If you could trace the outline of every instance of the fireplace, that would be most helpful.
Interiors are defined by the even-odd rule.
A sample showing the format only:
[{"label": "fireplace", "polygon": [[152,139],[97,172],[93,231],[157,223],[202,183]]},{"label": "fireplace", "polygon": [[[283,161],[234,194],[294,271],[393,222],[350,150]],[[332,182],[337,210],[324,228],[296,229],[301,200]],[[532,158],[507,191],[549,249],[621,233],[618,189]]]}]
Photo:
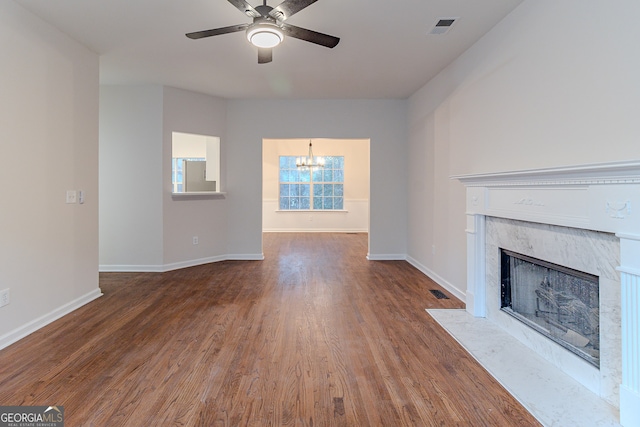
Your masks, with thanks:
[{"label": "fireplace", "polygon": [[[620,263],[620,240],[611,233],[490,216],[485,219],[484,263],[485,301],[485,317],[508,332],[538,355],[551,362],[568,375],[613,405],[618,399],[618,391],[621,378],[620,275],[616,268]],[[559,321],[550,314],[555,310],[541,301],[537,319],[535,315],[536,297],[551,300],[552,291],[545,285],[560,274],[554,273],[549,277],[547,270],[568,273],[581,279],[597,277],[598,325],[597,354],[590,340],[584,347],[569,344],[569,340],[582,345],[587,334],[574,324],[580,321],[561,316]],[[517,267],[520,276],[530,278],[529,296],[534,299],[525,303],[517,302],[517,306],[533,305],[522,310],[527,313],[515,316],[503,307],[503,259],[505,251],[519,258],[511,263]],[[580,352],[599,357],[597,364],[591,359]],[[595,306],[595,294],[589,302],[582,304]],[[557,285],[554,293],[568,292]],[[511,292],[511,301],[520,297]],[[556,321],[557,325],[549,324],[546,320]],[[564,281],[575,281],[576,277],[568,280],[565,276]],[[574,301],[573,306],[582,305]],[[556,337],[545,331],[552,331]]]},{"label": "fireplace", "polygon": [[[467,242],[467,290],[465,296],[467,311],[477,317],[485,317],[552,364],[620,411],[620,422],[623,426],[640,425],[640,312],[640,221],[638,217],[640,202],[640,161],[623,161],[612,163],[456,176],[466,186]],[[525,255],[523,266],[543,260],[542,266],[531,267],[534,289],[526,291],[530,297],[522,313],[514,315],[514,290],[505,291],[503,285],[501,248],[514,254]],[[562,280],[589,283],[580,291],[555,286],[545,274],[550,270],[557,270],[554,264],[568,268],[559,270],[564,274],[577,277]],[[551,300],[568,297],[582,314],[569,317]],[[598,299],[583,298],[584,294],[598,295]]]},{"label": "fireplace", "polygon": [[595,366],[599,368],[600,356],[599,317],[599,277],[594,275],[500,248],[501,268],[501,310]]}]

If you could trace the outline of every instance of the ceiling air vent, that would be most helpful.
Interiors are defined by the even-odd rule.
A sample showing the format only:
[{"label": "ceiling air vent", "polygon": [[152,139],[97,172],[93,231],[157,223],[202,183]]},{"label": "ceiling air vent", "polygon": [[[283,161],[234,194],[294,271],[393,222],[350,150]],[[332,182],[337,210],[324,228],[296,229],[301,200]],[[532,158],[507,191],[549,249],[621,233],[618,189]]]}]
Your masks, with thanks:
[{"label": "ceiling air vent", "polygon": [[431,30],[428,34],[438,35],[442,35],[447,33],[452,27],[458,18],[454,17],[452,18],[439,18]]}]

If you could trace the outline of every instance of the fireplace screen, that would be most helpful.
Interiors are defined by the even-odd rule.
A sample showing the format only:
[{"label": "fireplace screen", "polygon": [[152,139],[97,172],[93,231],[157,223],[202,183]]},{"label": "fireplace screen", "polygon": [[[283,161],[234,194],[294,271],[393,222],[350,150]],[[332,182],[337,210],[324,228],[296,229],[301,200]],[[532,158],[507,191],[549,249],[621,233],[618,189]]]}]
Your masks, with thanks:
[{"label": "fireplace screen", "polygon": [[599,277],[501,249],[501,306],[503,311],[511,315],[584,359],[599,368]]}]

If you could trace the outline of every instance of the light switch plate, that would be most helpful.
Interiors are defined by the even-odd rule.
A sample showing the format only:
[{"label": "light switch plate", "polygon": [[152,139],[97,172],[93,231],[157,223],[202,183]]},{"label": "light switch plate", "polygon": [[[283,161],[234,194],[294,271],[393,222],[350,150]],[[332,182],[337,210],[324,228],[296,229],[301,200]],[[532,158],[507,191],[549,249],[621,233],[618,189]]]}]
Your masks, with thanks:
[{"label": "light switch plate", "polygon": [[7,289],[1,290],[0,293],[0,307],[2,307],[8,305],[10,301],[10,291],[7,287]]}]

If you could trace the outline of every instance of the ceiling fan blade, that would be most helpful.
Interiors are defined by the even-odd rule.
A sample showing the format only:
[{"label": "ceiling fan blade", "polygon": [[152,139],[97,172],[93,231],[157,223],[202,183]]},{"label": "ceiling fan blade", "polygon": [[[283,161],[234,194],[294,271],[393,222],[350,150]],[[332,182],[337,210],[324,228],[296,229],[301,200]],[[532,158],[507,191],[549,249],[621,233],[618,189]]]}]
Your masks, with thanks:
[{"label": "ceiling fan blade", "polygon": [[269,12],[269,15],[280,22],[284,21],[296,13],[310,5],[316,2],[318,0],[284,0],[281,4],[274,8]]},{"label": "ceiling fan blade", "polygon": [[280,25],[286,35],[295,38],[313,43],[330,48],[334,47],[340,42],[340,38],[329,35],[306,29],[284,23]]},{"label": "ceiling fan blade", "polygon": [[258,48],[258,63],[261,64],[268,63],[272,61],[272,49],[270,48]]},{"label": "ceiling fan blade", "polygon": [[198,39],[218,35],[236,32],[246,30],[251,24],[248,23],[236,25],[220,28],[189,33],[186,34],[187,37],[191,39]]},{"label": "ceiling fan blade", "polygon": [[227,0],[243,13],[252,18],[256,18],[262,15],[255,9],[247,1],[243,0]]}]

